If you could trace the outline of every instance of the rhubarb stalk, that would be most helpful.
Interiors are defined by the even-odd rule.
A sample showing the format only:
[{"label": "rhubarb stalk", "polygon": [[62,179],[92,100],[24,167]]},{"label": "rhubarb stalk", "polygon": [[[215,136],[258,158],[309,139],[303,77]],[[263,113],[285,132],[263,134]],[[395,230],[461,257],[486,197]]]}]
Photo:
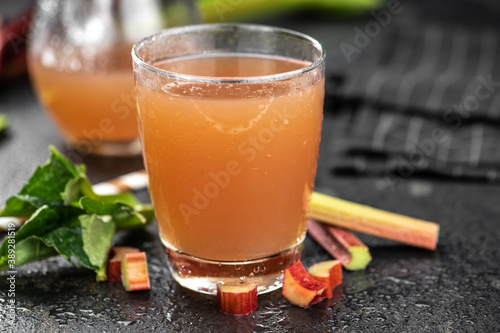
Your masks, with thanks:
[{"label": "rhubarb stalk", "polygon": [[355,203],[350,202],[315,192],[312,196],[310,206],[310,217],[319,221],[347,229],[364,233],[379,237],[401,242],[406,244],[435,251],[439,233],[439,225],[435,223],[421,220]]},{"label": "rhubarb stalk", "polygon": [[127,253],[133,253],[140,252],[139,249],[131,247],[125,247],[115,246],[110,249],[109,259],[108,266],[108,273],[107,275],[108,281],[121,282],[121,268],[122,262],[124,258]]},{"label": "rhubarb stalk", "polygon": [[317,263],[312,266],[307,270],[310,275],[316,280],[324,283],[328,285],[328,287],[324,293],[325,298],[331,298],[333,295],[333,289],[342,283],[342,266],[340,260],[331,260]]},{"label": "rhubarb stalk", "polygon": [[238,315],[246,315],[254,311],[257,307],[257,285],[226,285],[219,283],[217,286],[217,304],[220,311],[227,314]]},{"label": "rhubarb stalk", "polygon": [[368,247],[352,233],[347,230],[337,227],[322,224],[309,218],[307,230],[310,236],[314,239],[333,257],[341,262],[341,263],[346,269],[353,270],[360,270],[365,268],[372,259]]},{"label": "rhubarb stalk", "polygon": [[297,261],[296,263],[285,269],[283,281],[282,294],[291,304],[305,308],[322,300],[325,296],[325,291],[329,288],[328,284],[315,280],[305,269],[300,261]]},{"label": "rhubarb stalk", "polygon": [[146,254],[143,252],[134,252],[130,253],[126,253],[122,261],[121,276],[122,284],[127,291],[146,290],[150,290],[150,283],[147,265]]}]

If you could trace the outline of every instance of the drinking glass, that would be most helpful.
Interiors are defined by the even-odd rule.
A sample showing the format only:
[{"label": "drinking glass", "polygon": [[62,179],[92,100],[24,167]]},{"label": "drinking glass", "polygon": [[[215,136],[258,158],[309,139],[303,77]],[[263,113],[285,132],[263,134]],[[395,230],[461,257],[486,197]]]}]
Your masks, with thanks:
[{"label": "drinking glass", "polygon": [[132,50],[141,140],[150,190],[158,224],[160,237],[166,251],[168,264],[173,277],[183,286],[202,293],[215,294],[217,284],[257,284],[259,294],[281,287],[283,270],[299,258],[306,231],[309,200],[313,189],[319,147],[324,93],[324,54],[319,43],[306,35],[285,29],[256,25],[219,24],[215,25],[197,25],[164,30],[137,43]]},{"label": "drinking glass", "polygon": [[37,95],[48,113],[61,131],[68,145],[84,154],[117,155],[136,155],[141,153],[138,137],[138,129],[132,68],[130,53],[133,44],[148,35],[168,26],[198,23],[194,0],[149,0],[145,1],[125,0],[38,0],[29,43],[28,61],[30,73]]}]

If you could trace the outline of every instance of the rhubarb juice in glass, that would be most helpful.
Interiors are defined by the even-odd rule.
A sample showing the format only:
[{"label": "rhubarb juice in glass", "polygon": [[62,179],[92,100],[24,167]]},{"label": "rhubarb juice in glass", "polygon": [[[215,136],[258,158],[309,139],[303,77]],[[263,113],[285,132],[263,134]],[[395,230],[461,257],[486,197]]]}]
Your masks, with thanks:
[{"label": "rhubarb juice in glass", "polygon": [[256,284],[260,293],[280,288],[283,270],[298,259],[306,231],[309,199],[313,190],[320,138],[324,92],[324,55],[319,44],[309,37],[288,30],[252,25],[202,25],[166,30],[135,45],[133,52],[141,142],[161,240],[166,250],[169,267],[175,279],[185,287],[205,293],[215,293],[217,283],[235,284],[240,283]]}]

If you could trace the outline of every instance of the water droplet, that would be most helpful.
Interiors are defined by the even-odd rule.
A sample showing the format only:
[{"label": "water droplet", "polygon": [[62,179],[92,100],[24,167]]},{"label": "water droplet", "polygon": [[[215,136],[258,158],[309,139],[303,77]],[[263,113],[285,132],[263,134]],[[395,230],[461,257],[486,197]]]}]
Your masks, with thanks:
[{"label": "water droplet", "polygon": [[430,304],[424,301],[419,301],[415,303],[415,306],[418,307],[430,307]]},{"label": "water droplet", "polygon": [[389,280],[396,283],[399,283],[411,285],[415,284],[415,282],[405,280],[390,276],[384,277],[385,280]]}]

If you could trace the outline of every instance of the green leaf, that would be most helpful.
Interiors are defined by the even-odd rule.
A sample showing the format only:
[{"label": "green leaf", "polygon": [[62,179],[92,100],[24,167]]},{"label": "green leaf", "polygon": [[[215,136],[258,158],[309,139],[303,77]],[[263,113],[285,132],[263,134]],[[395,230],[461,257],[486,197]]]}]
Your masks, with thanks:
[{"label": "green leaf", "polygon": [[70,205],[80,198],[81,194],[81,186],[83,179],[84,178],[79,177],[78,178],[74,178],[69,180],[66,184],[65,188],[62,194],[61,195],[64,205]]},{"label": "green leaf", "polygon": [[8,128],[10,124],[9,118],[4,114],[0,114],[0,134]]},{"label": "green leaf", "polygon": [[90,261],[83,247],[82,227],[78,226],[76,227],[60,227],[42,236],[33,236],[44,242],[48,246],[52,247],[69,262],[78,267],[78,263],[72,260],[72,257],[76,259],[84,266],[95,271],[96,268]]},{"label": "green leaf", "polygon": [[87,180],[83,180],[81,186],[83,195],[95,200],[100,201],[104,203],[120,203],[125,204],[133,208],[141,204],[135,197],[132,193],[123,193],[112,195],[99,195],[94,192],[91,185]]},{"label": "green leaf", "polygon": [[80,206],[87,214],[110,215],[121,209],[125,207],[129,208],[131,210],[129,207],[119,203],[107,203],[88,198],[89,197],[82,197],[79,202]]},{"label": "green leaf", "polygon": [[[53,248],[46,245],[41,240],[34,237],[31,237],[21,242],[16,244],[15,249],[15,267],[20,266],[27,263],[42,260],[54,256],[58,255],[58,252]],[[0,271],[9,269],[9,256],[8,255],[0,257]]]},{"label": "green leaf", "polygon": [[106,203],[91,199],[87,197],[82,197],[80,200],[80,207],[88,214],[111,215],[116,224],[116,230],[128,230],[142,228],[147,224],[153,221],[154,217],[154,213],[152,205],[136,205],[135,209],[121,202],[111,203]]},{"label": "green leaf", "polygon": [[155,217],[153,206],[154,205],[148,204],[143,204],[138,207],[136,207],[136,211],[146,218],[146,224],[147,224],[153,221]]},{"label": "green leaf", "polygon": [[62,201],[61,193],[63,193],[69,180],[80,177],[81,175],[75,166],[71,164],[57,152],[52,151],[51,157],[46,164],[36,169],[35,172],[28,182],[18,194],[37,197],[47,201]]},{"label": "green leaf", "polygon": [[[60,254],[68,260],[76,265],[70,258],[75,257],[85,266],[89,268],[94,268],[90,263],[83,249],[79,251],[82,246],[81,226],[78,223],[75,227],[74,219],[69,218],[62,220],[59,214],[53,209],[46,206],[42,206],[33,215],[14,235],[16,255],[16,265],[20,265],[25,263],[43,259],[49,256]],[[8,243],[9,239],[7,236],[3,241],[0,251],[0,266],[8,260]],[[39,242],[43,242],[43,247]]]},{"label": "green leaf", "polygon": [[[43,235],[52,230],[56,228],[60,222],[59,219],[59,215],[52,209],[47,206],[43,206],[37,210],[28,221],[26,221],[22,227],[15,233],[15,239],[16,245],[21,242],[25,239],[31,236],[36,235]],[[2,257],[7,254],[8,240],[9,239],[5,238],[0,249],[0,256]]]},{"label": "green leaf", "polygon": [[121,211],[116,214],[113,217],[115,220],[118,227],[122,230],[126,230],[135,229],[138,227],[142,227],[146,224],[147,220],[142,214],[133,212]]},{"label": "green leaf", "polygon": [[106,279],[106,262],[116,229],[127,229],[142,228],[147,223],[153,221],[154,215],[151,205],[143,205],[130,193],[106,196],[96,194],[86,176],[84,165],[73,165],[54,148],[50,147],[51,156],[45,164],[37,168],[27,183],[18,194],[8,199],[5,205],[0,212],[0,216],[27,217],[28,221],[12,236],[5,238],[0,248],[0,270],[7,269],[9,264],[9,238],[15,242],[16,252],[15,264],[18,265],[42,259],[58,254],[76,266],[80,264],[95,271],[98,281]]},{"label": "green leaf", "polygon": [[0,216],[4,216],[23,217],[28,218],[37,210],[35,206],[32,205],[28,202],[22,200],[16,196],[11,196],[7,201],[5,205],[0,210]]},{"label": "green leaf", "polygon": [[60,207],[65,203],[61,194],[65,192],[67,183],[72,179],[85,177],[83,166],[75,166],[65,159],[55,148],[51,147],[51,157],[45,164],[37,168],[27,183],[15,197],[17,199],[9,199],[4,207],[0,211],[0,216],[29,216],[33,211],[42,206],[47,205],[51,207]]},{"label": "green leaf", "polygon": [[81,215],[79,218],[82,228],[83,244],[83,248],[91,264],[96,267],[97,279],[99,282],[107,279],[106,269],[105,269],[109,251],[111,247],[114,233],[115,231],[115,224],[110,218],[106,222],[104,218],[94,215]]},{"label": "green leaf", "polygon": [[154,220],[154,213],[152,205],[142,205],[137,207],[133,214],[127,214],[123,211],[115,213],[113,216],[116,224],[117,230],[129,230],[141,228],[148,224]]}]

